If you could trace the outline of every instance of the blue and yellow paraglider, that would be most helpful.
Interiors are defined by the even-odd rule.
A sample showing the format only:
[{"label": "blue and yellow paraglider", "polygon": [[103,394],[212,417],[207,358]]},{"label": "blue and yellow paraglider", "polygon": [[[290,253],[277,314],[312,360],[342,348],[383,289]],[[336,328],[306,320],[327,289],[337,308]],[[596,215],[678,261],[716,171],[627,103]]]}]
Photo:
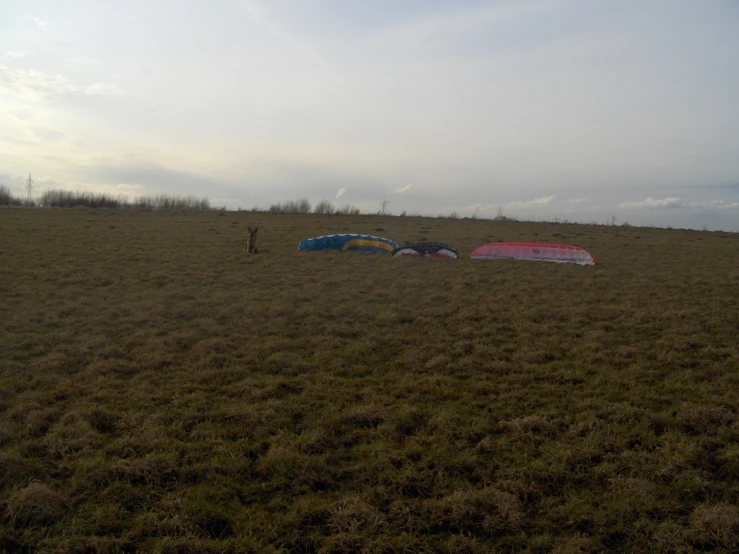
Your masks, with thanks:
[{"label": "blue and yellow paraglider", "polygon": [[304,240],[299,243],[298,249],[308,251],[333,250],[344,251],[367,252],[380,252],[392,253],[397,246],[395,242],[389,239],[370,235],[356,234],[336,234],[316,237]]}]

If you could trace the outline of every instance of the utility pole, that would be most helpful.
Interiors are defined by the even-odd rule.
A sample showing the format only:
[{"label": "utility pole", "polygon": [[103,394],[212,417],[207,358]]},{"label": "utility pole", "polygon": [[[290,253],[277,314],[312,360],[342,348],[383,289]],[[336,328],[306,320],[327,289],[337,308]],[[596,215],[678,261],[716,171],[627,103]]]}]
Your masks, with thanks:
[{"label": "utility pole", "polygon": [[26,187],[28,194],[28,201],[29,207],[32,203],[32,193],[34,188],[33,183],[30,172],[29,177],[27,181]]}]

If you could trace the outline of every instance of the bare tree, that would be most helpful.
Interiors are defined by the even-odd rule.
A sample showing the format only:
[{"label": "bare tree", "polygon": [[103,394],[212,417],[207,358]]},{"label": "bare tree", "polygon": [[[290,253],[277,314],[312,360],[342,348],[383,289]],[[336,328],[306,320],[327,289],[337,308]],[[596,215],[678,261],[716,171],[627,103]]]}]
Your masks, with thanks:
[{"label": "bare tree", "polygon": [[298,207],[297,211],[304,214],[306,213],[310,213],[311,211],[311,203],[305,197],[298,202]]},{"label": "bare tree", "polygon": [[0,184],[0,203],[10,205],[12,205],[12,195],[10,189],[6,186]]},{"label": "bare tree", "polygon": [[334,206],[327,200],[322,200],[314,207],[314,213],[332,215],[335,211]]},{"label": "bare tree", "polygon": [[386,216],[386,211],[387,207],[390,203],[390,201],[386,200],[384,200],[380,202],[381,207],[381,211],[380,214],[384,216],[385,214]]}]

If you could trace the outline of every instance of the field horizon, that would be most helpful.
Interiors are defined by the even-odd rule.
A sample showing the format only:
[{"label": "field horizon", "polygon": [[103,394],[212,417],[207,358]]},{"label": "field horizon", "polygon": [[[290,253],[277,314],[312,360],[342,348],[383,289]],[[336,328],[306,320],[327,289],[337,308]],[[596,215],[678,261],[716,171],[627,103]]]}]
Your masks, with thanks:
[{"label": "field horizon", "polygon": [[[602,552],[606,551],[729,552],[739,549],[739,233],[506,220],[378,215],[278,214],[242,211],[143,211],[128,209],[44,209],[0,208],[0,552]],[[459,260],[399,259],[380,254],[297,251],[301,239],[336,233],[366,233],[404,242],[424,240],[448,243],[459,250]],[[496,240],[569,244],[589,250],[596,266],[468,258],[473,247]],[[247,226],[259,226],[258,255],[245,253]]]}]

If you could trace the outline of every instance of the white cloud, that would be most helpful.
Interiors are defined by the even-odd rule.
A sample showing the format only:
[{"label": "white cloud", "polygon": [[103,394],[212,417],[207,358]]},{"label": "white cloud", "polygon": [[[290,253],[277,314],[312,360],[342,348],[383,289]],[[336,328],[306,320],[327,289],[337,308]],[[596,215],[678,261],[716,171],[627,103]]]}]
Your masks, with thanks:
[{"label": "white cloud", "polygon": [[389,191],[388,194],[406,194],[410,192],[412,187],[412,185],[407,185],[405,187]]},{"label": "white cloud", "polygon": [[624,208],[651,209],[684,210],[699,210],[703,209],[726,210],[734,210],[739,209],[739,203],[735,202],[728,202],[724,200],[717,200],[702,202],[689,202],[677,197],[669,197],[662,199],[650,197],[643,201],[630,201],[619,204],[619,207]]},{"label": "white cloud", "polygon": [[146,194],[146,188],[139,184],[120,183],[113,187],[109,187],[110,193],[129,195],[139,195]]},{"label": "white cloud", "polygon": [[329,64],[327,59],[302,35],[298,33],[287,25],[277,20],[273,12],[268,8],[268,4],[259,0],[225,0],[226,2],[237,6],[244,10],[252,21],[263,28],[271,35],[286,43],[295,53],[315,63],[325,66]]},{"label": "white cloud", "polygon": [[15,59],[20,58],[26,55],[26,52],[12,51],[13,50],[6,52],[4,55],[9,58],[13,58]]},{"label": "white cloud", "polygon": [[511,201],[506,203],[494,204],[474,204],[463,207],[461,211],[465,212],[468,211],[487,214],[492,213],[499,215],[506,214],[508,209],[532,209],[549,206],[556,197],[556,194],[544,197],[539,197],[531,200],[523,201]]},{"label": "white cloud", "polygon": [[36,100],[41,98],[70,93],[79,93],[83,90],[77,85],[58,75],[51,75],[33,70],[16,70],[0,64],[0,87],[7,88],[16,93],[20,98],[28,100]]},{"label": "white cloud", "polygon": [[91,183],[86,181],[74,180],[67,182],[60,182],[46,176],[37,177],[39,178],[34,177],[34,182],[39,185],[41,189],[50,188],[72,191],[92,192],[112,195],[117,197],[122,196],[129,200],[134,200],[136,196],[151,194],[151,190],[139,184],[124,183],[112,184],[107,184]]},{"label": "white cloud", "polygon": [[465,206],[459,210],[463,213],[480,214],[485,214],[500,213],[503,205],[483,204],[474,204]]},{"label": "white cloud", "polygon": [[[556,210],[572,213],[573,209],[564,207],[555,202],[557,195],[550,195],[535,198],[530,200],[524,200],[510,201],[505,203],[487,204],[473,204],[465,206],[459,210],[463,213],[468,213],[478,215],[485,217],[502,216],[518,217],[523,216],[535,216],[539,217],[545,214],[557,215]],[[598,206],[586,206],[587,211],[591,212],[598,208]],[[577,208],[578,213],[582,212],[584,208]]]},{"label": "white cloud", "polygon": [[515,2],[498,2],[470,8],[462,8],[452,13],[442,13],[435,15],[427,15],[384,28],[371,38],[377,42],[385,45],[410,44],[425,44],[432,41],[437,41],[443,37],[463,36],[482,29],[487,30],[492,27],[510,24],[512,21],[542,14],[562,6],[550,0],[536,0],[527,2],[519,0]]},{"label": "white cloud", "polygon": [[97,95],[120,95],[124,94],[121,88],[114,84],[99,82],[86,86],[76,83],[58,74],[54,75],[39,71],[14,69],[0,63],[0,89],[5,88],[16,94],[20,99],[33,101],[52,98],[64,95],[74,94]]},{"label": "white cloud", "polygon": [[636,208],[669,209],[678,209],[686,207],[685,201],[676,197],[671,197],[660,199],[650,197],[643,201],[630,201],[620,204],[619,207],[626,208]]},{"label": "white cloud", "polygon": [[508,202],[506,206],[518,208],[534,207],[539,206],[551,204],[554,199],[557,195],[551,195],[544,197],[539,197],[532,200],[524,201],[516,201]]},{"label": "white cloud", "polygon": [[70,58],[64,60],[64,66],[75,71],[79,71],[99,66],[100,64],[100,60],[94,57],[76,56],[78,57]]},{"label": "white cloud", "polygon": [[347,190],[346,187],[341,187],[343,188],[339,189],[335,197],[336,200],[338,200],[341,196],[345,194]]},{"label": "white cloud", "polygon": [[42,30],[46,30],[48,28],[49,24],[45,21],[42,20],[38,18],[34,18],[34,20],[38,28]]},{"label": "white cloud", "polygon": [[544,197],[540,197],[533,200],[532,203],[537,204],[550,204],[552,201],[556,196],[554,195],[549,195],[551,196]]},{"label": "white cloud", "polygon": [[62,139],[65,137],[64,133],[55,129],[47,128],[36,126],[29,126],[29,128],[37,138],[46,141],[54,141]]},{"label": "white cloud", "polygon": [[731,202],[731,203],[721,200],[716,200],[708,203],[708,207],[713,207],[718,209],[735,210],[739,209],[739,202]]},{"label": "white cloud", "polygon": [[586,204],[591,202],[592,201],[586,198],[573,198],[569,200],[570,205],[571,204]]},{"label": "white cloud", "polygon": [[123,90],[119,86],[115,84],[99,82],[92,85],[85,87],[84,93],[90,95],[100,95],[119,96],[124,94]]}]

